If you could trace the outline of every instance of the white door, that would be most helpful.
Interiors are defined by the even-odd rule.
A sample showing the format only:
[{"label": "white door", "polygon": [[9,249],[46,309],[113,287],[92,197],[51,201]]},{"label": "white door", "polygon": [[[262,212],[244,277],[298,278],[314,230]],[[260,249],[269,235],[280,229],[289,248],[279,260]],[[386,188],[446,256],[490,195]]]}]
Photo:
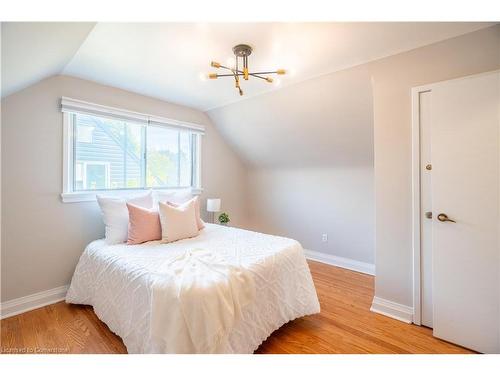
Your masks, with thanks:
[{"label": "white door", "polygon": [[484,353],[500,353],[500,312],[499,308],[500,292],[499,209],[500,145],[500,73],[496,72],[450,81],[432,86],[432,139],[431,143],[432,171],[432,203],[433,207],[432,232],[433,266],[432,279],[434,336]]}]

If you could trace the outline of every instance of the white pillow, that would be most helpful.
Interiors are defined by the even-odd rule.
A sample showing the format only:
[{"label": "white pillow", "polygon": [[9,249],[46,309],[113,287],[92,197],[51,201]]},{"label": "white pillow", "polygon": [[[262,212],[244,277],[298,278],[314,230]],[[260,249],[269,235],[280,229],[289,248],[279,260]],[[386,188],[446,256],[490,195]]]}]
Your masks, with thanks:
[{"label": "white pillow", "polygon": [[193,196],[190,187],[189,189],[185,189],[173,191],[166,190],[158,191],[154,191],[154,207],[158,207],[158,203],[160,202],[164,203],[169,202],[180,204],[186,203],[188,201],[193,198]]},{"label": "white pillow", "polygon": [[192,200],[184,204],[176,207],[165,203],[159,202],[159,211],[162,234],[162,243],[168,243],[183,239],[197,236],[199,232],[197,222],[195,206],[195,200]]},{"label": "white pillow", "polygon": [[126,204],[129,203],[144,208],[151,209],[153,206],[152,194],[150,190],[146,195],[126,199],[97,195],[97,200],[102,212],[104,224],[105,224],[105,238],[107,244],[116,244],[126,242],[128,237],[128,232],[129,216]]}]

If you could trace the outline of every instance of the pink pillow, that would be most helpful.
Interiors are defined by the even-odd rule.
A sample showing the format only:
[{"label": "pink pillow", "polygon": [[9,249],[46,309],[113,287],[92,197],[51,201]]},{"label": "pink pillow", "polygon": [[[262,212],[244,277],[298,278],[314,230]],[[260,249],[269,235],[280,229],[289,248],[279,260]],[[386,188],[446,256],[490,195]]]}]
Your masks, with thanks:
[{"label": "pink pillow", "polygon": [[129,218],[128,235],[127,244],[133,245],[155,240],[160,240],[162,236],[159,214],[157,211],[143,208],[127,203]]},{"label": "pink pillow", "polygon": [[[201,212],[199,199],[198,197],[194,197],[189,201],[187,202],[194,201],[195,208],[195,212],[198,230],[204,229],[205,226],[203,221],[200,216],[201,216]],[[168,200],[167,204],[173,207],[178,207],[181,205],[180,204],[169,201]],[[188,202],[184,203],[185,204]]]},{"label": "pink pillow", "polygon": [[159,202],[159,209],[162,238],[162,243],[168,243],[183,239],[194,237],[198,235],[198,230],[195,212],[195,202],[191,200],[177,207],[165,203]]}]

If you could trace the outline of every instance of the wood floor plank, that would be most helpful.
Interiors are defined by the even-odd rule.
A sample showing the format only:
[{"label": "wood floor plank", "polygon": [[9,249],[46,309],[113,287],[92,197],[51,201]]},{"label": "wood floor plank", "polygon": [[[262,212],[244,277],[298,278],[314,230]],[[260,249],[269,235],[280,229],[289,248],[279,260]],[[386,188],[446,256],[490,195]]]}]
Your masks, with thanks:
[{"label": "wood floor plank", "polygon": [[[316,262],[308,261],[321,305],[321,313],[295,320],[286,324],[270,336],[258,349],[256,353],[382,353],[472,353],[471,351],[433,337],[430,329],[404,323],[369,311],[374,293],[374,277]],[[127,353],[126,349],[121,339],[96,317],[91,306],[71,305],[61,302],[0,321],[1,338],[0,345],[2,353],[42,352],[47,353]]]}]

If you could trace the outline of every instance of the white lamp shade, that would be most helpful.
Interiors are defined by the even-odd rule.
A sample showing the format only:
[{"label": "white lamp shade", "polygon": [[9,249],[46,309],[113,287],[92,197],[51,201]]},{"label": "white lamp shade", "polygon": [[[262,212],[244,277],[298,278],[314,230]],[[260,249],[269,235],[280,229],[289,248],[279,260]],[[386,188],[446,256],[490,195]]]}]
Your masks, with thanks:
[{"label": "white lamp shade", "polygon": [[207,199],[207,211],[210,212],[219,212],[221,207],[221,199]]}]

